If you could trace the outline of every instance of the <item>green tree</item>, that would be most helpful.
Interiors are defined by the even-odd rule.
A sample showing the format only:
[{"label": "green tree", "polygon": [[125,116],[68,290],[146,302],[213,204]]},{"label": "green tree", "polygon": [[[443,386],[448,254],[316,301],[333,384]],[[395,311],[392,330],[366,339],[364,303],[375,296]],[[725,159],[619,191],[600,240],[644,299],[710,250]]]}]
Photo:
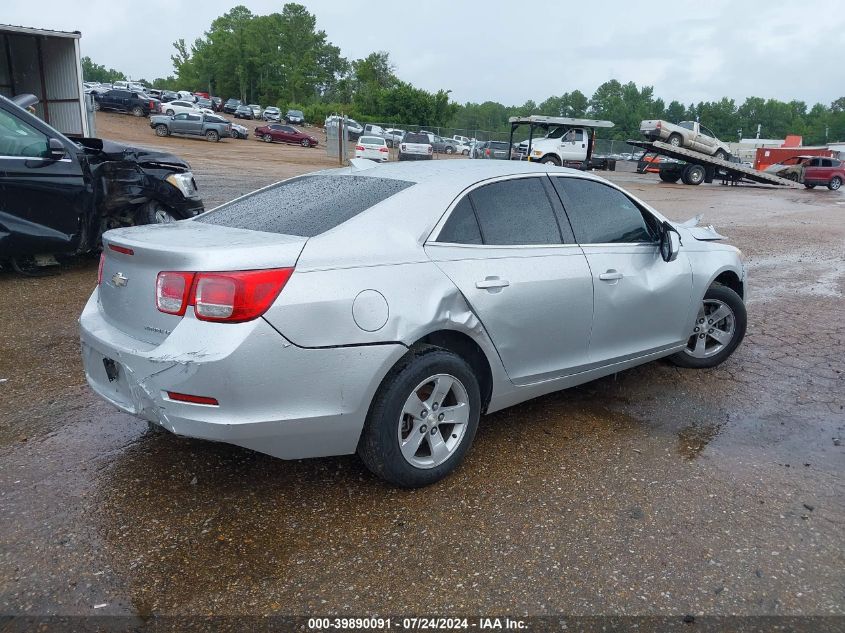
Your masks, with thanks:
[{"label": "green tree", "polygon": [[84,81],[98,82],[103,83],[112,83],[115,81],[126,81],[127,78],[125,74],[112,68],[107,69],[105,66],[94,63],[88,55],[81,58],[81,64]]}]

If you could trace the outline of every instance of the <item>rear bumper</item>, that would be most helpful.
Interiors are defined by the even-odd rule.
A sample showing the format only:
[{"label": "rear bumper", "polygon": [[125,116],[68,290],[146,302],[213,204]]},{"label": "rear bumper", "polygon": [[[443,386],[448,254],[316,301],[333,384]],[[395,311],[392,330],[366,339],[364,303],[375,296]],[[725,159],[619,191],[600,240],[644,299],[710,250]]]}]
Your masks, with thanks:
[{"label": "rear bumper", "polygon": [[[110,324],[100,310],[95,289],[80,318],[80,333],[84,367],[88,384],[99,395],[123,411],[162,426],[179,435],[235,444],[284,459],[292,459],[354,453],[372,397],[387,371],[407,350],[398,344],[312,349],[295,347],[262,319],[240,324],[211,324],[186,316],[161,345],[136,340]],[[217,398],[218,407],[173,401],[167,395],[168,391]],[[116,369],[110,381],[103,359],[111,359]]]}]

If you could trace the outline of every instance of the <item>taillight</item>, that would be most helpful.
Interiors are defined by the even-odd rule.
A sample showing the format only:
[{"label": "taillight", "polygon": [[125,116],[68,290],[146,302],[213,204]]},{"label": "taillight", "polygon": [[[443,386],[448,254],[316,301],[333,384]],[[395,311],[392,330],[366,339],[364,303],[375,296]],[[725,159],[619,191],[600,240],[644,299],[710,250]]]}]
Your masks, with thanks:
[{"label": "taillight", "polygon": [[105,259],[105,253],[101,251],[98,268],[97,283],[98,287],[101,284]]},{"label": "taillight", "polygon": [[378,151],[387,153],[389,151],[387,147],[382,147],[378,149],[380,150]]},{"label": "taillight", "polygon": [[657,129],[661,129],[662,127],[662,123],[659,121],[657,121],[656,125],[655,123],[655,128]]},{"label": "taillight", "polygon": [[159,272],[156,281],[156,306],[158,310],[164,313],[182,316],[186,310],[194,276],[193,272]]},{"label": "taillight", "polygon": [[189,304],[193,306],[195,315],[199,320],[217,322],[243,322],[252,320],[262,315],[276,299],[293,272],[293,268],[227,272],[160,272],[156,284],[156,305],[161,312],[183,316]]},{"label": "taillight", "polygon": [[429,145],[428,148],[428,153],[433,153],[433,146]]},{"label": "taillight", "polygon": [[356,145],[356,151],[363,151],[365,150],[364,146],[360,145]]},{"label": "taillight", "polygon": [[490,154],[490,149],[488,148],[489,149],[485,149],[485,155],[489,156]]}]

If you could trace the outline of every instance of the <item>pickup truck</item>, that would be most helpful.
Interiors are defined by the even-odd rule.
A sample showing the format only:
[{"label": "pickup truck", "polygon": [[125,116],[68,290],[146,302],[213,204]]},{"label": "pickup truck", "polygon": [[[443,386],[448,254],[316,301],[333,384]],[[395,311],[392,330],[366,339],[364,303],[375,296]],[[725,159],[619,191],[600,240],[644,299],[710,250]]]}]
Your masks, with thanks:
[{"label": "pickup truck", "polygon": [[209,141],[218,141],[222,137],[231,137],[231,124],[220,116],[198,113],[185,113],[177,114],[172,116],[160,115],[150,117],[150,127],[155,130],[156,136],[165,137],[174,134],[203,136]]},{"label": "pickup truck", "polygon": [[649,139],[668,143],[670,145],[697,151],[721,160],[727,160],[730,155],[730,148],[718,139],[714,133],[698,122],[692,121],[682,121],[678,125],[662,120],[645,120],[641,122],[640,132]]}]

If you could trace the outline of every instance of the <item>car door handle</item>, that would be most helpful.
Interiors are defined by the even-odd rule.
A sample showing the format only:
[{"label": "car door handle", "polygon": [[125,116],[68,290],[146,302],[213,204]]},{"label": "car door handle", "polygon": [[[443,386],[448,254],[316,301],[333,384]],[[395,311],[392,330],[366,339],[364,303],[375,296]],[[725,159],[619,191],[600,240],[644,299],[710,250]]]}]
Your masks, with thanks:
[{"label": "car door handle", "polygon": [[481,289],[494,290],[503,288],[509,286],[509,281],[501,279],[495,276],[489,276],[485,278],[485,280],[476,282],[476,288]]},{"label": "car door handle", "polygon": [[623,278],[623,274],[613,269],[609,269],[609,270],[599,275],[600,280],[607,281],[617,281],[622,278]]}]

